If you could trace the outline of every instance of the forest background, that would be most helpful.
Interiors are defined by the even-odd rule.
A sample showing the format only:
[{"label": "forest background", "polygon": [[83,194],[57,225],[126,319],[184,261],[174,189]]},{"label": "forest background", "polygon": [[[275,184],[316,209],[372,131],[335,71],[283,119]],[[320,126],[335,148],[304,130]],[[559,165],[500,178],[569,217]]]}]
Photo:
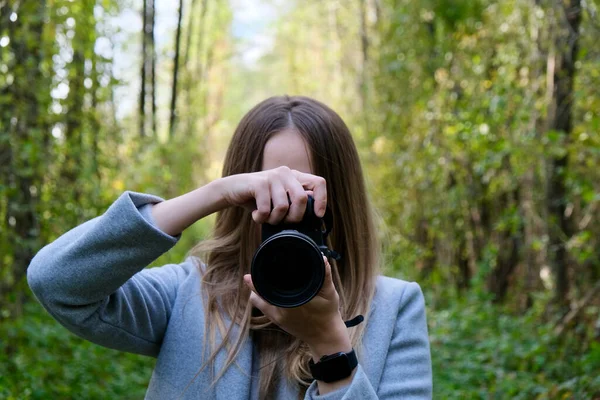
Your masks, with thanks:
[{"label": "forest background", "polygon": [[[80,340],[54,321],[34,299],[24,278],[30,258],[44,245],[76,225],[101,213],[125,190],[148,192],[167,198],[189,191],[218,176],[226,145],[240,117],[257,102],[274,94],[302,94],[317,98],[337,110],[351,127],[366,170],[371,197],[381,214],[381,235],[386,247],[386,274],[420,282],[426,297],[434,372],[434,398],[600,399],[600,44],[599,0],[230,0],[0,0],[0,399],[85,398],[143,398],[155,360],[116,352]],[[180,262],[192,245],[204,237],[212,225],[209,217],[188,230],[177,246],[154,263]]]}]

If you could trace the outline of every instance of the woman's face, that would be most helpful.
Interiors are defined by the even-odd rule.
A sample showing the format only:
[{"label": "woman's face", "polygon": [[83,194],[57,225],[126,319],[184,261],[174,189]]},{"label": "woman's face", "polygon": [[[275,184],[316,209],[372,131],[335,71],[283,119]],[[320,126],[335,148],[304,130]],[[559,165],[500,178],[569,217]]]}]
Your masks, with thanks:
[{"label": "woman's face", "polygon": [[269,139],[265,145],[262,163],[262,171],[283,166],[306,173],[312,173],[310,153],[302,136],[289,128],[276,134]]}]

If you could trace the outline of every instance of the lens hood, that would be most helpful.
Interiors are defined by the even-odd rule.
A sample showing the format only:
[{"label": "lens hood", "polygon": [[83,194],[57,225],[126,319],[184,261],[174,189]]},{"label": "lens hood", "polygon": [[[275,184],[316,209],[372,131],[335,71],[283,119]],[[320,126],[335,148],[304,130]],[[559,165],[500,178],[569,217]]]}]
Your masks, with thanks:
[{"label": "lens hood", "polygon": [[289,308],[301,306],[311,300],[320,290],[323,284],[325,276],[325,266],[321,251],[314,241],[305,234],[292,230],[284,230],[270,237],[260,245],[253,258],[251,271],[254,285],[259,295],[268,302],[279,307]]}]

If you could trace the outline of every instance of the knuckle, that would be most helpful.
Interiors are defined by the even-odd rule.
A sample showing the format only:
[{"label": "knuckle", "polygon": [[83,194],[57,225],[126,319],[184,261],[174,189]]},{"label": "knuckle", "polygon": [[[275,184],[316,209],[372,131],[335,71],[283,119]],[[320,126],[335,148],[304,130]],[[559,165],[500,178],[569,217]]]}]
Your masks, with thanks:
[{"label": "knuckle", "polygon": [[278,212],[283,212],[287,211],[289,207],[287,204],[283,203],[282,203],[274,206],[273,211]]},{"label": "knuckle", "polygon": [[252,185],[255,189],[255,193],[256,192],[260,190],[264,190],[268,185],[268,180],[265,176],[261,175],[262,176],[257,176]]},{"label": "knuckle", "polygon": [[302,192],[304,193],[301,193],[297,200],[300,205],[306,205],[308,201],[308,193],[306,192]]},{"label": "knuckle", "polygon": [[286,176],[290,174],[290,168],[286,166],[280,166],[275,169],[275,172],[278,177],[282,177]]},{"label": "knuckle", "polygon": [[266,218],[267,216],[268,218],[268,214],[264,208],[259,207],[259,208],[254,211],[254,214],[256,218],[261,219],[261,220]]},{"label": "knuckle", "polygon": [[257,213],[262,217],[265,217],[269,215],[270,211],[269,207],[266,205],[259,205],[257,209]]},{"label": "knuckle", "polygon": [[261,176],[260,181],[259,179],[259,184],[262,189],[267,188],[269,185],[269,179],[265,176]]}]

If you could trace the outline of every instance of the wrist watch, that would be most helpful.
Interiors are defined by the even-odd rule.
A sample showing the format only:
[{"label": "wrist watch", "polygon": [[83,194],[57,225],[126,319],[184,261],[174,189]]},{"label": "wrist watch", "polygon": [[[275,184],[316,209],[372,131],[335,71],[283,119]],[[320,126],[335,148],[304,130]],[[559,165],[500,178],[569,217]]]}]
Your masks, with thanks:
[{"label": "wrist watch", "polygon": [[323,356],[317,363],[313,363],[312,358],[309,362],[309,367],[314,379],[328,383],[334,382],[346,378],[351,375],[354,368],[358,365],[358,361],[354,349],[348,353],[340,352]]}]

